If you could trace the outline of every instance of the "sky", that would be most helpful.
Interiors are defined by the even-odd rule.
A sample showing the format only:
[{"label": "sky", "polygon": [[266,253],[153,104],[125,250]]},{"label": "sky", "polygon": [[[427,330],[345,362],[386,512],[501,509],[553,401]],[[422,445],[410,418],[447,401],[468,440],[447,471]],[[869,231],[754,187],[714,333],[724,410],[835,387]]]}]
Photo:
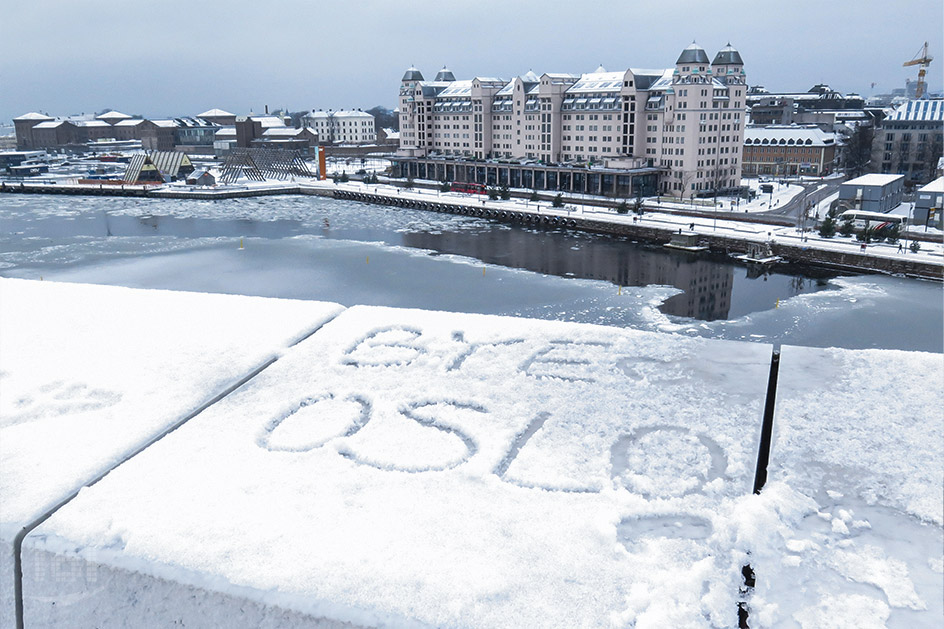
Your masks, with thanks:
[{"label": "sky", "polygon": [[291,110],[396,107],[399,83],[405,69],[414,64],[430,80],[444,64],[460,79],[489,75],[507,79],[528,71],[582,73],[602,65],[608,70],[672,67],[681,50],[694,40],[712,56],[729,42],[741,52],[750,85],[762,85],[771,91],[805,91],[817,83],[866,96],[890,91],[917,77],[917,68],[902,68],[928,40],[933,61],[927,74],[931,91],[942,89],[944,11],[941,0],[792,0],[788,2],[749,1],[537,0],[350,0],[343,2],[284,0],[165,0],[155,3],[113,0],[3,0],[0,15],[0,123],[32,110],[62,116],[112,109],[153,118],[193,115],[214,107],[241,114],[279,108]]}]

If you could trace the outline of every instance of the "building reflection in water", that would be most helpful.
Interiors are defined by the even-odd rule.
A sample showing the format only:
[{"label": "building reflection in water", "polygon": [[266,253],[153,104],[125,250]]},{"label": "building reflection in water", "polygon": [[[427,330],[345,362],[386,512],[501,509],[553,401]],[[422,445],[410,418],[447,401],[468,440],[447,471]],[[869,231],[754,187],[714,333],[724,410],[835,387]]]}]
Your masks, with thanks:
[{"label": "building reflection in water", "polygon": [[479,259],[486,263],[527,270],[545,274],[607,281],[622,286],[670,285],[685,291],[668,299],[660,309],[667,314],[703,320],[727,319],[731,303],[734,265],[699,258],[693,255],[640,246],[617,238],[591,236],[562,231],[542,231],[517,228],[493,229],[479,231],[419,232],[403,234],[403,245]]}]

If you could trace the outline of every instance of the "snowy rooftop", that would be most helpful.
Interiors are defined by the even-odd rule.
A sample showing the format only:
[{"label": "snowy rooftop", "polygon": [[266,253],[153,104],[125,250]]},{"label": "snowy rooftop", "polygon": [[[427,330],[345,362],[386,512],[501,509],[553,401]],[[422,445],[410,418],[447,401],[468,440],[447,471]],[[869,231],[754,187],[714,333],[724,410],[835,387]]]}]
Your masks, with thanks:
[{"label": "snowy rooftop", "polygon": [[899,174],[882,174],[874,173],[860,176],[842,183],[841,186],[884,186],[897,181],[903,181],[904,176]]},{"label": "snowy rooftop", "polygon": [[944,100],[940,99],[921,99],[917,100],[911,100],[904,103],[897,107],[885,118],[883,122],[905,121],[931,121],[940,122],[944,121]]},{"label": "snowy rooftop", "polygon": [[234,116],[235,114],[219,109],[212,109],[201,113],[197,115],[198,118],[215,117]]},{"label": "snowy rooftop", "polygon": [[624,72],[601,72],[583,74],[580,78],[574,85],[567,89],[567,93],[615,92],[619,92],[623,85]]},{"label": "snowy rooftop", "polygon": [[944,177],[939,177],[919,189],[918,192],[944,193]]},{"label": "snowy rooftop", "polygon": [[461,81],[453,81],[448,84],[450,85],[437,94],[439,98],[471,96],[472,80],[463,80]]},{"label": "snowy rooftop", "polygon": [[744,144],[774,144],[795,145],[799,144],[817,146],[835,145],[836,137],[834,133],[827,133],[815,126],[772,125],[763,127],[750,126],[746,127],[744,133]]},{"label": "snowy rooftop", "polygon": [[29,112],[29,113],[19,116],[13,119],[14,121],[37,120],[53,120],[53,118],[44,114],[39,113],[35,112]]},{"label": "snowy rooftop", "polygon": [[[756,626],[822,627],[830,614],[852,613],[864,627],[872,615],[909,626],[933,625],[941,611],[942,416],[942,356],[910,352],[783,349],[769,484],[759,496],[751,494],[771,355],[770,346],[550,321],[370,307],[8,280],[0,280],[0,340],[4,544],[24,522],[107,470],[23,540],[23,593],[27,625],[94,626],[123,620],[155,625],[310,626],[320,621],[366,626],[528,627],[621,626],[735,626],[742,565],[752,563],[759,584],[748,600]],[[10,596],[4,585],[0,623],[8,625]],[[4,547],[4,584],[14,568]]]},{"label": "snowy rooftop", "polygon": [[35,125],[32,129],[45,129],[56,128],[64,124],[67,121],[59,120],[46,120],[48,121],[41,122]]},{"label": "snowy rooftop", "polygon": [[103,120],[119,120],[130,119],[132,116],[116,111],[110,111],[100,115],[96,119]]}]

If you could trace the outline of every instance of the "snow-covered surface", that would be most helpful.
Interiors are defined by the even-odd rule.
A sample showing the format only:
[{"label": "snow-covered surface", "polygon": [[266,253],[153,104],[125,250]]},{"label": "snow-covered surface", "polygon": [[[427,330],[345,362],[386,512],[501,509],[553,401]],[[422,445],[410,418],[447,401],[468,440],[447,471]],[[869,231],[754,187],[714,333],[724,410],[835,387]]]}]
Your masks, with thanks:
[{"label": "snow-covered surface", "polygon": [[326,303],[160,291],[7,279],[0,279],[0,532],[0,626],[9,626],[12,610],[11,544],[18,531],[138,448],[339,312],[342,307]]},{"label": "snow-covered surface", "polygon": [[[94,626],[128,617],[157,626],[189,625],[243,626],[242,609],[268,606],[249,625],[288,613],[302,616],[310,627],[319,617],[368,625],[469,627],[634,626],[640,627],[733,626],[744,557],[726,533],[737,519],[736,508],[751,491],[771,347],[568,323],[358,306],[344,312],[244,386],[79,494],[24,541],[26,615],[38,624],[61,622]],[[48,577],[58,565],[63,578]]]},{"label": "snow-covered surface", "polygon": [[944,392],[944,360],[941,355],[913,352],[816,349],[787,346],[783,348],[768,487],[748,511],[746,520],[765,530],[751,560],[759,578],[751,606],[760,626],[816,628],[826,626],[871,627],[940,627],[944,616],[944,496]]},{"label": "snow-covered surface", "polygon": [[[614,209],[568,202],[563,208],[553,208],[550,201],[531,202],[520,199],[490,201],[486,196],[424,189],[405,189],[390,185],[354,182],[334,184],[331,180],[321,181],[308,180],[300,186],[315,188],[333,188],[460,205],[476,205],[492,209],[534,212],[549,216],[571,218],[576,217],[618,223],[633,223],[675,231],[679,228],[705,234],[725,235],[752,242],[768,242],[788,244],[830,251],[863,253],[862,244],[853,237],[836,236],[830,239],[820,237],[815,229],[799,232],[796,228],[759,223],[747,223],[731,220],[679,215],[647,210],[643,216],[638,217],[632,214],[620,215]],[[922,242],[920,252],[914,253],[907,248],[908,240],[902,239],[904,245],[899,252],[897,244],[870,243],[864,251],[867,255],[890,258],[912,259],[944,266],[944,242]],[[783,184],[783,200],[780,206],[801,187]],[[828,208],[825,202],[830,196],[816,206],[822,217]],[[661,204],[667,207],[691,207],[687,204]],[[775,181],[774,202],[777,206],[777,185]],[[718,206],[727,212],[731,208]],[[768,202],[756,199],[753,203]],[[743,210],[743,204],[735,210]],[[763,194],[765,200],[771,195]]]}]

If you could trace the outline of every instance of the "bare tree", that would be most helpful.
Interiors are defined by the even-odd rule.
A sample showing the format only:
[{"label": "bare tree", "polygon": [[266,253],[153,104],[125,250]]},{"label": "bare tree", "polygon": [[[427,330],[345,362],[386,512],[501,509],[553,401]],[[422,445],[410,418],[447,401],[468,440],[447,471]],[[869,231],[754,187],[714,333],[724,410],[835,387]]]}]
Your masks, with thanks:
[{"label": "bare tree", "polygon": [[854,177],[862,175],[868,171],[872,153],[872,147],[874,136],[874,130],[871,126],[859,125],[851,135],[842,149],[842,160],[848,173]]}]

